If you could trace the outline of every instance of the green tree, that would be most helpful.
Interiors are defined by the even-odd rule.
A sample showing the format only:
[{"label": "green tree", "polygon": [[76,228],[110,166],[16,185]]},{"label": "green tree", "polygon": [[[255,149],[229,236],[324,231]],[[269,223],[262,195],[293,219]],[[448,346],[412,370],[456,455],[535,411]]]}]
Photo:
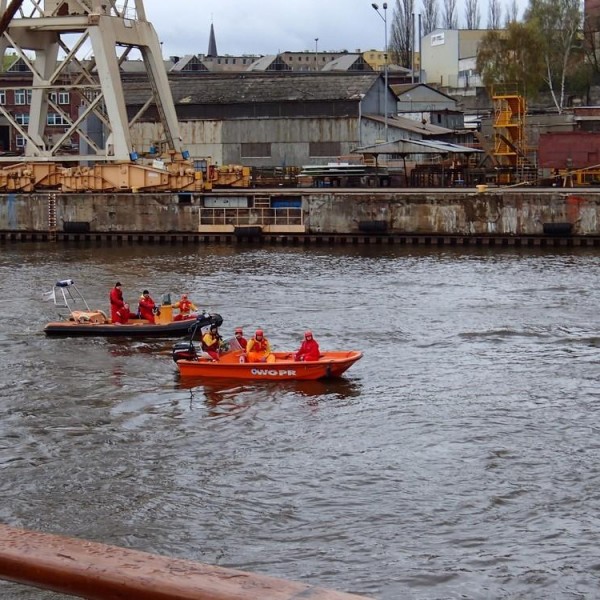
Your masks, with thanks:
[{"label": "green tree", "polygon": [[412,56],[414,39],[413,24],[414,0],[396,0],[393,12],[389,50],[392,58],[392,62],[407,68],[412,68]]},{"label": "green tree", "polygon": [[580,0],[531,0],[525,15],[525,21],[540,32],[540,45],[539,50],[544,62],[544,79],[559,114],[563,111],[566,99],[566,83],[569,70],[575,68],[581,60],[581,46],[578,36],[582,26],[582,16]]},{"label": "green tree", "polygon": [[535,97],[543,83],[543,58],[539,51],[540,38],[538,29],[530,23],[520,23],[515,21],[508,24],[505,30],[489,30],[481,41],[477,54],[476,64],[485,86],[489,88],[503,84],[518,85],[526,97],[530,98]]}]

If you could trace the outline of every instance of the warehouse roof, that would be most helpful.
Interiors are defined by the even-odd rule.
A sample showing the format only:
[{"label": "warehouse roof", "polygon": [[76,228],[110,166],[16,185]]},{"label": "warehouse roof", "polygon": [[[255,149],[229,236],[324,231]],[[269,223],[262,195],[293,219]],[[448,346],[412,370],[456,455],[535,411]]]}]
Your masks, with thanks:
[{"label": "warehouse roof", "polygon": [[[241,72],[235,73],[182,74],[168,78],[175,104],[226,104],[278,102],[360,100],[375,84],[380,74],[359,72],[313,73],[285,72],[268,73]],[[150,90],[147,80],[133,77],[123,81],[127,105],[144,104],[150,95]]]}]

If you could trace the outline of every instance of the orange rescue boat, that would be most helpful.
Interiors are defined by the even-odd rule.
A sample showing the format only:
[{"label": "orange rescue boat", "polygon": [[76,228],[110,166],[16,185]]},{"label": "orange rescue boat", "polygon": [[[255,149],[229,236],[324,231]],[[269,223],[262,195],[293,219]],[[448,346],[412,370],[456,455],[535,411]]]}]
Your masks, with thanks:
[{"label": "orange rescue boat", "polygon": [[268,363],[256,363],[246,362],[242,351],[233,351],[222,355],[218,361],[200,356],[185,358],[179,358],[173,355],[181,376],[254,380],[280,381],[291,380],[315,380],[339,377],[363,356],[361,351],[323,351],[318,361],[294,361],[294,352],[273,352],[276,361]]}]

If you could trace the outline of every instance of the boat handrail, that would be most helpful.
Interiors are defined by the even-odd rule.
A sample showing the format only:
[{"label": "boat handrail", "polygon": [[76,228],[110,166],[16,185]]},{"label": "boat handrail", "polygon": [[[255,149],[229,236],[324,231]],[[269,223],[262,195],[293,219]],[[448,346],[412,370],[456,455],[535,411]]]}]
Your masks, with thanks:
[{"label": "boat handrail", "polygon": [[370,600],[363,596],[329,590],[302,583],[289,581],[270,576],[213,566],[188,560],[160,556],[140,551],[46,533],[37,532],[0,524],[0,579],[92,600],[102,600],[106,598],[126,598],[134,600],[249,600],[259,598],[267,600],[291,600],[309,597],[313,600]]}]

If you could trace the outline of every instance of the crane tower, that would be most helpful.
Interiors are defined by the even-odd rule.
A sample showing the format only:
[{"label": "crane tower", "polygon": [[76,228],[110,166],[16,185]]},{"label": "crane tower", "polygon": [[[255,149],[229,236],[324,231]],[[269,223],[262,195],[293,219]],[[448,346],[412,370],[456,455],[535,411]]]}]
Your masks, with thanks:
[{"label": "crane tower", "polygon": [[[0,103],[0,113],[25,139],[25,160],[29,162],[72,161],[112,162],[129,161],[135,156],[129,129],[140,113],[130,121],[126,109],[120,66],[135,48],[140,52],[148,82],[148,98],[145,108],[154,104],[163,127],[165,148],[173,153],[181,153],[181,141],[174,104],[162,58],[159,40],[151,23],[147,21],[143,0],[106,0],[0,0],[0,50],[3,57],[11,48],[32,75],[30,86],[19,84],[19,91],[24,90],[30,107],[28,124],[19,121]],[[67,92],[80,100],[79,114],[74,116],[57,101],[60,94]],[[65,130],[55,137],[46,136],[48,114],[58,117]],[[64,149],[66,143],[75,134],[80,138],[79,155],[67,154]],[[90,122],[100,123],[102,135],[92,135]],[[14,161],[14,158],[0,157],[0,161]],[[7,93],[11,88],[1,88]]]}]

